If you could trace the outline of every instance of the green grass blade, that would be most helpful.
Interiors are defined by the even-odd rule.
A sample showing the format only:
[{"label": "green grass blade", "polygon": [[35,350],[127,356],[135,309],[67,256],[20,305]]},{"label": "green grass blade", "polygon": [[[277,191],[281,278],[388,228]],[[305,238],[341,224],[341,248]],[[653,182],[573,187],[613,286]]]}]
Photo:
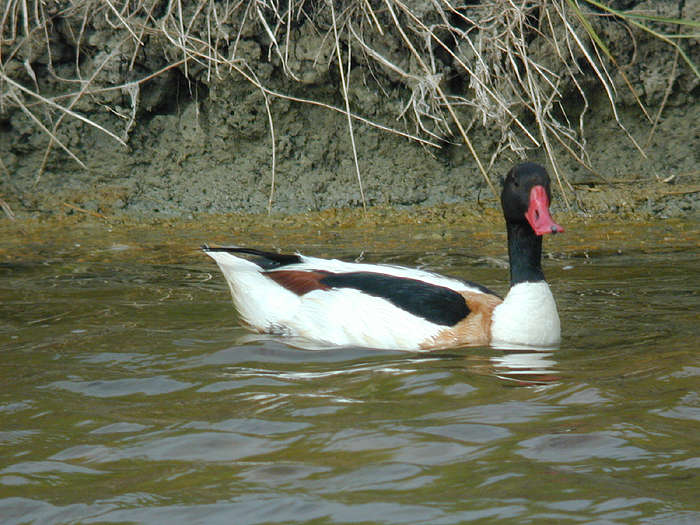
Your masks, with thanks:
[{"label": "green grass blade", "polygon": [[[582,0],[587,3],[604,11],[618,17],[632,25],[647,32],[677,49],[680,55],[696,76],[700,79],[700,70],[685,52],[677,43],[672,40],[675,38],[685,38],[680,34],[668,36],[659,32],[638,20],[660,22],[684,26],[696,27],[700,27],[700,21],[681,19],[676,19],[659,16],[623,12],[607,6],[596,0]],[[584,17],[577,3],[573,0],[568,0],[569,3],[580,18]],[[593,36],[587,28],[591,27],[590,22],[581,20],[586,29],[598,45],[599,39],[597,35]],[[609,57],[607,48],[602,48]]]}]

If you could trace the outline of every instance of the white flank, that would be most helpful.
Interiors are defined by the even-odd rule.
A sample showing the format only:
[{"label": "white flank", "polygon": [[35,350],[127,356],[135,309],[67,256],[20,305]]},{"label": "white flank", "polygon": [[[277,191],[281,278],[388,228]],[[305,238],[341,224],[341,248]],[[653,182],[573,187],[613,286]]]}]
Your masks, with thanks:
[{"label": "white flank", "polygon": [[[205,252],[217,262],[230,288],[234,304],[245,322],[260,331],[288,336],[296,336],[336,345],[354,345],[377,348],[418,350],[421,342],[437,335],[444,327],[415,316],[384,299],[372,296],[351,288],[312,291],[302,296],[298,296],[262,274],[260,266],[243,258],[224,252]],[[319,259],[302,256],[304,263],[284,266],[282,270],[323,270],[336,273],[365,271],[416,279],[457,290],[477,290],[458,280],[446,278],[428,272],[399,267],[348,263],[336,260]]]},{"label": "white flank", "polygon": [[355,289],[343,288],[327,291],[317,290],[300,297],[300,307],[286,324],[304,338],[341,345],[356,345],[374,348],[417,350],[421,342],[437,335],[444,327],[430,322],[395,306],[387,300],[369,295]]},{"label": "white flank", "polygon": [[490,345],[495,346],[506,343],[546,347],[558,345],[561,338],[560,322],[555,301],[547,282],[541,281],[519,283],[511,288],[503,302],[493,310],[491,329],[492,340]]}]

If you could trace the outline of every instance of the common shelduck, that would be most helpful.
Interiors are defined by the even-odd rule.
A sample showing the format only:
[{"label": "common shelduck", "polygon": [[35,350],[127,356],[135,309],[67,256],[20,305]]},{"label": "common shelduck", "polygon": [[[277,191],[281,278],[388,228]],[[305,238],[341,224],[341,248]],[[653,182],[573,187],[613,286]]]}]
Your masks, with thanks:
[{"label": "common shelduck", "polygon": [[[234,246],[203,246],[202,250],[214,259],[223,273],[243,322],[257,332],[301,338],[323,344],[348,345],[386,349],[422,350],[473,345],[519,345],[550,347],[560,343],[560,322],[555,301],[541,269],[542,234],[564,231],[550,216],[550,179],[544,167],[533,163],[523,163],[512,168],[504,180],[501,199],[507,229],[511,287],[505,299],[483,286],[421,270],[389,265],[354,263],[310,257],[299,254],[280,254]],[[239,253],[257,257],[251,259],[239,257]]]}]

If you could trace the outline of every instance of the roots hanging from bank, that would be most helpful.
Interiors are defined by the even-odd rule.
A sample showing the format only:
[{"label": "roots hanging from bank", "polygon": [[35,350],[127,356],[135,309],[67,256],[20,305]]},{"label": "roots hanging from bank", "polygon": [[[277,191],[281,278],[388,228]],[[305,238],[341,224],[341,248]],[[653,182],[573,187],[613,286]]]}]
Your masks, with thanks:
[{"label": "roots hanging from bank", "polygon": [[[125,147],[137,120],[142,86],[160,76],[177,69],[187,81],[211,82],[238,74],[261,91],[270,129],[272,160],[268,212],[273,208],[276,156],[273,100],[282,99],[319,106],[345,114],[362,206],[366,204],[353,126],[361,122],[432,148],[461,143],[467,147],[483,179],[496,192],[488,171],[501,154],[523,158],[529,149],[542,148],[549,160],[565,200],[570,185],[560,171],[554,145],[558,145],[580,164],[594,170],[586,151],[585,122],[592,86],[602,87],[620,130],[644,153],[620,120],[616,108],[617,86],[614,80],[618,72],[644,112],[645,107],[604,38],[606,24],[623,25],[630,40],[648,34],[675,48],[676,61],[668,82],[669,90],[682,63],[700,79],[700,73],[682,46],[687,27],[697,33],[697,22],[632,10],[622,13],[594,0],[485,0],[467,5],[451,0],[420,2],[405,0],[199,0],[195,2],[150,0],[79,0],[50,3],[27,0],[8,0],[0,21],[0,116],[18,110],[49,139],[35,179],[38,183],[51,153],[57,146],[82,167],[86,166],[60,134],[65,119],[76,119],[103,132]],[[262,63],[271,66],[296,84],[336,81],[342,105],[295,96],[273,88],[257,73]],[[364,115],[364,108],[353,98],[352,88],[397,93],[401,100],[391,122]],[[485,164],[486,151],[477,151],[470,137],[477,131],[495,136],[496,146]],[[83,115],[86,104],[103,105],[106,118],[90,119]],[[356,67],[368,72],[362,85],[350,84]],[[159,60],[144,58],[145,47],[160,47]],[[98,47],[95,33],[109,32],[106,44]],[[576,110],[567,109],[566,100],[577,99]],[[263,49],[262,57],[249,53],[249,49]],[[141,61],[148,62],[152,72],[145,73]]]}]

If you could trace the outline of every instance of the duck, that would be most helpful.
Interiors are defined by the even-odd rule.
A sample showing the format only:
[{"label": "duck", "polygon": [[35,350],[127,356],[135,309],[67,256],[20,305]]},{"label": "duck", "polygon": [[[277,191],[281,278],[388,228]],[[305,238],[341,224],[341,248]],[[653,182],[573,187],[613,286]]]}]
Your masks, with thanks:
[{"label": "duck", "polygon": [[283,254],[246,247],[203,244],[202,250],[214,260],[223,274],[243,325],[258,333],[302,339],[324,345],[419,351],[471,346],[518,345],[547,348],[556,347],[562,338],[557,305],[541,268],[542,236],[565,231],[552,218],[549,210],[551,201],[550,176],[540,164],[528,162],[515,165],[503,179],[501,203],[506,224],[511,287],[504,298],[484,286],[424,270],[385,264],[371,264],[305,256],[299,253]]}]

